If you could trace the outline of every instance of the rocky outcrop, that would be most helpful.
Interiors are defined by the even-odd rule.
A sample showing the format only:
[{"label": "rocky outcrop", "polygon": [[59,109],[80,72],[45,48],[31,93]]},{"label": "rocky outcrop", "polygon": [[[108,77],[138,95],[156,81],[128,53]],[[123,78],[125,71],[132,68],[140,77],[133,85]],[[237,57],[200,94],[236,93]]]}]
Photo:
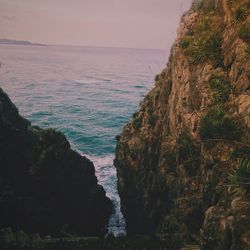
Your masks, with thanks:
[{"label": "rocky outcrop", "polygon": [[17,109],[6,94],[0,89],[0,228],[11,227],[14,231],[23,230],[28,233],[33,233],[57,235],[61,233],[67,233],[85,235],[102,235],[105,231],[105,226],[111,213],[112,207],[111,202],[106,196],[103,187],[97,184],[93,163],[85,157],[80,156],[78,153],[70,149],[70,145],[63,134],[52,129],[48,129],[44,130],[38,127],[31,126],[30,122],[20,116]]},{"label": "rocky outcrop", "polygon": [[[180,243],[200,244],[203,249],[248,249],[250,245],[250,215],[249,184],[241,183],[238,178],[243,167],[242,159],[250,159],[250,55],[249,50],[250,24],[250,1],[203,0],[195,1],[190,11],[184,14],[167,66],[155,79],[155,85],[142,102],[139,111],[133,115],[133,121],[124,127],[123,132],[118,138],[115,163],[118,173],[118,187],[129,234],[155,234],[173,242],[173,248]],[[249,181],[249,162],[244,173]]]}]

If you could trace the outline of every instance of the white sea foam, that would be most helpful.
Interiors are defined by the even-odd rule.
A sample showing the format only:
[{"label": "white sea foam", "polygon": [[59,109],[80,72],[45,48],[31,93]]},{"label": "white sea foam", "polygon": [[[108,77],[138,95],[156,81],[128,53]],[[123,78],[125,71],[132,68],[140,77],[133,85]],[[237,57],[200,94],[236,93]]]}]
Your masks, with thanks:
[{"label": "white sea foam", "polygon": [[98,179],[98,183],[102,185],[104,188],[106,192],[107,197],[109,197],[112,201],[114,206],[114,210],[110,218],[108,225],[108,233],[112,233],[115,236],[122,236],[126,235],[126,223],[122,213],[121,214],[120,198],[117,189],[117,176],[116,169],[113,164],[114,158],[115,157],[111,154],[103,156],[94,156],[84,155],[87,157],[94,163],[96,171],[96,175]]},{"label": "white sea foam", "polygon": [[82,79],[78,79],[74,80],[76,83],[81,84],[102,84],[106,82],[110,82],[112,80],[98,77],[86,76]]},{"label": "white sea foam", "polygon": [[75,79],[74,82],[78,84],[86,85],[91,84],[99,84],[103,83],[101,81],[96,79],[87,78],[85,79]]}]

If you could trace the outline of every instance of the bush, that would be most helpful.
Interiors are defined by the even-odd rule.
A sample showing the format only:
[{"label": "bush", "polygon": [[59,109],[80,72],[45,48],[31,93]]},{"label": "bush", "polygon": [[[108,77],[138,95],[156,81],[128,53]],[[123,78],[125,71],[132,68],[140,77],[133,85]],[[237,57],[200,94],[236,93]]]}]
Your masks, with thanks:
[{"label": "bush", "polygon": [[203,4],[203,0],[194,0],[192,4],[192,8],[197,11],[201,9]]},{"label": "bush", "polygon": [[242,147],[237,147],[233,150],[230,153],[230,157],[231,159],[240,158],[250,158],[250,147],[244,146]]},{"label": "bush", "polygon": [[157,115],[153,114],[149,117],[149,124],[153,127],[154,127],[157,121],[158,117]]},{"label": "bush", "polygon": [[153,103],[149,103],[149,106],[147,108],[147,112],[148,116],[152,116],[154,111],[152,104]]},{"label": "bush", "polygon": [[133,125],[136,129],[140,129],[142,125],[142,118],[140,117],[136,117],[133,121]]},{"label": "bush", "polygon": [[230,183],[234,185],[241,186],[249,186],[250,184],[250,159],[243,159],[239,160],[237,169],[233,170],[234,171],[229,172],[229,176],[228,178]]},{"label": "bush", "polygon": [[27,249],[29,247],[30,241],[29,237],[25,232],[21,230],[22,231],[17,232],[16,234],[16,238],[17,246],[22,249]]},{"label": "bush", "polygon": [[220,33],[214,33],[210,31],[206,31],[201,34],[196,36],[192,38],[190,38],[190,42],[188,44],[186,43],[187,48],[184,49],[184,55],[188,56],[190,59],[191,63],[197,64],[201,63],[208,62],[208,61],[212,63],[216,66],[223,66],[223,62],[221,52],[222,41],[222,37]]},{"label": "bush", "polygon": [[170,147],[169,147],[164,150],[164,155],[163,157],[165,161],[169,172],[176,172],[177,160],[177,154],[175,150]]},{"label": "bush", "polygon": [[187,36],[185,37],[181,40],[179,44],[180,48],[184,49],[188,48],[191,40],[191,38]]},{"label": "bush", "polygon": [[185,170],[188,175],[193,176],[197,174],[197,170],[199,169],[200,160],[199,162],[200,157],[199,155],[199,151],[198,147],[194,144],[191,138],[187,132],[185,132],[181,134],[177,140],[178,158],[179,165],[181,163],[182,163]]},{"label": "bush", "polygon": [[159,84],[159,86],[162,86],[164,80],[162,74],[158,74],[154,77],[156,78],[154,79],[156,84]]},{"label": "bush", "polygon": [[247,24],[243,24],[239,29],[238,34],[240,38],[244,41],[249,42],[250,40],[250,23],[245,23]]},{"label": "bush", "polygon": [[156,75],[154,80],[156,81],[154,82],[158,82],[161,78],[161,76],[162,75],[158,74]]},{"label": "bush", "polygon": [[210,77],[209,82],[209,86],[210,88],[213,92],[213,94],[215,102],[219,103],[223,103],[227,101],[230,93],[231,91],[231,85],[229,79],[224,76],[220,74],[214,74]]},{"label": "bush", "polygon": [[180,46],[184,51],[184,55],[189,57],[191,63],[197,64],[205,62],[210,62],[217,66],[223,66],[222,54],[221,50],[222,44],[223,39],[219,28],[216,30],[212,30],[215,28],[210,26],[213,21],[214,16],[211,11],[206,13],[203,13],[194,26],[192,30],[190,30],[186,36],[180,41]]},{"label": "bush", "polygon": [[215,64],[218,65],[222,65],[221,47],[222,45],[222,38],[221,34],[217,33],[218,34],[212,34],[208,35],[207,39],[205,39],[202,45],[201,49],[203,49],[203,52],[208,59],[209,60]]},{"label": "bush", "polygon": [[138,118],[139,112],[134,112],[136,113],[133,113],[132,117],[135,119],[137,116]]},{"label": "bush", "polygon": [[16,239],[12,230],[9,226],[8,228],[1,229],[0,234],[0,245],[1,249],[14,249],[14,248],[16,245]]},{"label": "bush", "polygon": [[177,141],[178,149],[178,153],[181,160],[187,160],[189,158],[193,158],[197,153],[197,149],[194,144],[192,140],[189,135],[185,132],[178,137]]},{"label": "bush", "polygon": [[39,234],[36,233],[36,234],[31,235],[30,238],[30,243],[31,249],[42,249],[43,247],[43,243],[41,238]]},{"label": "bush", "polygon": [[213,15],[210,14],[212,13],[203,13],[201,17],[199,18],[195,24],[193,29],[195,34],[196,34],[200,33],[199,34],[203,32],[207,32],[210,31],[210,27]]},{"label": "bush", "polygon": [[248,7],[244,5],[240,5],[235,11],[233,18],[233,23],[237,24],[237,23],[245,21],[249,13]]},{"label": "bush", "polygon": [[246,49],[246,51],[249,55],[250,53],[250,45],[248,45]]},{"label": "bush", "polygon": [[213,107],[208,111],[208,112],[201,120],[200,125],[199,132],[201,139],[235,139],[239,133],[239,129],[236,123],[232,118],[227,115],[226,114],[222,105],[217,105]]}]

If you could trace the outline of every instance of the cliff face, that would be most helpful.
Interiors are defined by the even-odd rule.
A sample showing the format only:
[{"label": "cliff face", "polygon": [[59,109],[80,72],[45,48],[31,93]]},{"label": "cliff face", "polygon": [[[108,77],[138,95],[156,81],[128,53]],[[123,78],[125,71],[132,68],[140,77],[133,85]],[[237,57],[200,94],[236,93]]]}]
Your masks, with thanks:
[{"label": "cliff face", "polygon": [[[118,186],[122,204],[122,209],[127,221],[127,229],[130,234],[137,233],[156,234],[175,242],[200,242],[204,249],[247,249],[250,245],[250,212],[249,189],[249,175],[250,141],[250,19],[249,15],[250,5],[249,0],[205,0],[194,2],[192,9],[183,16],[167,67],[155,79],[155,85],[142,102],[139,111],[133,115],[133,121],[126,126],[118,140],[115,163],[118,173]],[[242,169],[245,169],[245,181],[241,182],[238,178]]]},{"label": "cliff face", "polygon": [[106,196],[103,187],[97,184],[93,163],[89,160],[70,149],[70,145],[63,134],[52,129],[43,130],[38,127],[32,127],[30,122],[20,116],[17,109],[6,94],[0,88],[0,228],[10,227],[16,230],[23,230],[29,233],[51,234],[54,235],[61,233],[74,233],[84,235],[100,235],[105,233],[105,226],[111,213],[112,207],[111,202]]}]

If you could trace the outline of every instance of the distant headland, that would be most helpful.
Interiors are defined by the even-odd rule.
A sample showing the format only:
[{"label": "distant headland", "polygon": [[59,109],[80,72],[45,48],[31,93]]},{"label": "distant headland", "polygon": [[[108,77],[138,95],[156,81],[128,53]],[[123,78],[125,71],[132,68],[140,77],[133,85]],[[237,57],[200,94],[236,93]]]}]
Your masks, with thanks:
[{"label": "distant headland", "polygon": [[33,43],[29,41],[16,40],[6,39],[0,39],[0,44],[4,44],[19,45],[24,45],[39,46],[46,46],[46,44],[34,43]]}]

